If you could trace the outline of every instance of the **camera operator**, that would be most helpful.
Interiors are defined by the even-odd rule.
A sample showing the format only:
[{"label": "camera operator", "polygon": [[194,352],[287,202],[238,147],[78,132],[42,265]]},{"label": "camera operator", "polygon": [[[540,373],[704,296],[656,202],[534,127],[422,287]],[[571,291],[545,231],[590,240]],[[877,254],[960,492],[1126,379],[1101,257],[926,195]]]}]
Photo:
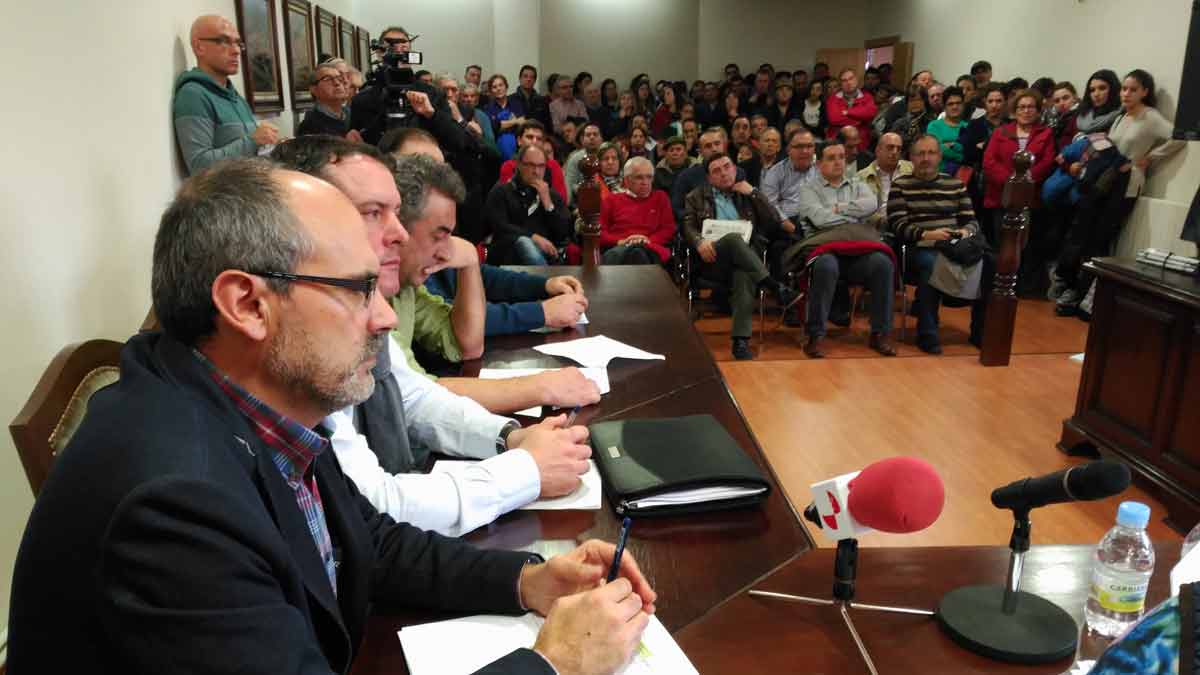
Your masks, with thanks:
[{"label": "camera operator", "polygon": [[442,148],[450,155],[474,154],[478,152],[477,143],[453,118],[443,94],[435,87],[416,78],[409,62],[412,39],[403,27],[393,26],[383,30],[380,40],[386,50],[382,64],[372,72],[369,85],[353,98],[351,105],[351,128],[359,131],[365,143],[377,145],[384,133],[392,128],[418,126],[433,134]]}]

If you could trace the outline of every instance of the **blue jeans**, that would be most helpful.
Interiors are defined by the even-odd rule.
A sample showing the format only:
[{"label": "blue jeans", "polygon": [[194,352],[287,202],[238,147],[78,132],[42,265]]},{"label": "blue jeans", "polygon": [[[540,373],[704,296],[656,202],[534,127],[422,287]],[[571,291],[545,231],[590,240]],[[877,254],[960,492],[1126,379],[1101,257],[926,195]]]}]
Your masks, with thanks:
[{"label": "blue jeans", "polygon": [[823,337],[828,319],[839,277],[843,277],[849,282],[863,285],[870,293],[870,304],[869,308],[871,332],[885,334],[891,331],[894,283],[894,267],[891,259],[883,252],[874,252],[861,256],[839,256],[828,254],[819,256],[813,264],[807,313],[806,330],[810,337]]},{"label": "blue jeans", "polygon": [[516,239],[513,244],[512,251],[513,265],[545,266],[549,263],[543,252],[534,242],[530,236],[523,236]]},{"label": "blue jeans", "polygon": [[641,246],[618,245],[609,249],[602,254],[602,264],[609,265],[634,265],[659,264],[658,256],[649,248]]},{"label": "blue jeans", "polygon": [[[935,249],[910,245],[907,255],[907,282],[916,284],[916,291],[913,309],[918,321],[917,330],[919,339],[938,341],[939,311],[943,293],[930,285],[929,280],[939,253]],[[980,297],[971,303],[971,313],[970,332],[972,336],[981,337],[988,299],[990,295],[995,265],[994,258],[990,255],[985,255],[982,261],[983,265],[980,283]]]}]

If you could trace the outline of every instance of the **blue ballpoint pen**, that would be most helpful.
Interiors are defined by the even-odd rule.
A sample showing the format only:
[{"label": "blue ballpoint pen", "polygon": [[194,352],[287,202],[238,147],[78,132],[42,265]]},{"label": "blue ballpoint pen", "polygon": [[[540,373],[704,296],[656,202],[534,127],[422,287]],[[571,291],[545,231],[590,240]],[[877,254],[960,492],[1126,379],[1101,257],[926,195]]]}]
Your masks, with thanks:
[{"label": "blue ballpoint pen", "polygon": [[617,542],[614,557],[606,581],[611,582],[617,578],[621,560],[627,541],[632,522],[632,517],[626,516],[623,521]]},{"label": "blue ballpoint pen", "polygon": [[582,406],[576,405],[572,410],[568,416],[565,425],[567,427],[571,426],[575,421],[578,414]]}]

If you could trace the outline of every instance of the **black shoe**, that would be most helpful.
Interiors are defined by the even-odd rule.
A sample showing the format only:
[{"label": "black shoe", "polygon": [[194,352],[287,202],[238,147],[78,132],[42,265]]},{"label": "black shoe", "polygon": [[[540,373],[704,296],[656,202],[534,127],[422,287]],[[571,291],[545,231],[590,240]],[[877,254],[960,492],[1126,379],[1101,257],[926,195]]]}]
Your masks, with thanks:
[{"label": "black shoe", "polygon": [[799,292],[783,284],[779,284],[773,291],[775,297],[778,305],[782,308],[788,308],[794,303],[799,296]]},{"label": "black shoe", "polygon": [[939,355],[944,353],[937,336],[917,336],[916,344],[921,351],[933,355]]},{"label": "black shoe", "polygon": [[732,340],[732,354],[736,360],[750,360],[755,357],[749,343],[749,338],[739,337],[734,337]]}]

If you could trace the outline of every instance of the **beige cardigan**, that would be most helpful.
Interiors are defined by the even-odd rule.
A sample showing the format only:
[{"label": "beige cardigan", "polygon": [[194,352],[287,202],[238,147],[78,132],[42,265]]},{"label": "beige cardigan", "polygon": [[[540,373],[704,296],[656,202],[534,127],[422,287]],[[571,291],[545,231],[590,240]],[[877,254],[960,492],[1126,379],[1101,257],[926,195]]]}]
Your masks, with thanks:
[{"label": "beige cardigan", "polygon": [[[1153,164],[1183,149],[1185,142],[1171,139],[1173,127],[1154,107],[1145,107],[1139,116],[1135,117],[1126,114],[1120,115],[1108,133],[1108,138],[1122,155],[1134,162],[1147,156]],[[1130,181],[1126,194],[1127,198],[1137,197],[1144,186],[1147,174],[1135,164],[1131,169]]]}]

